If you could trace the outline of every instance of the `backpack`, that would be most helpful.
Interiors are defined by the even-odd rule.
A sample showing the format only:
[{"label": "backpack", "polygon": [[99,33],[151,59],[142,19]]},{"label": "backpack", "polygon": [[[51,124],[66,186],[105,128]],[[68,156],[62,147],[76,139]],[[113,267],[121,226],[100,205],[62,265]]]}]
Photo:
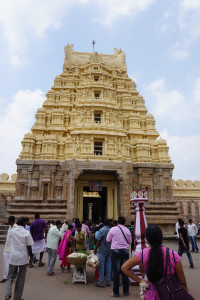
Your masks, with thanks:
[{"label": "backpack", "polygon": [[[164,277],[160,280],[158,282],[154,283],[154,285],[158,293],[161,300],[194,300],[194,298],[187,292],[183,289],[176,275],[173,275],[171,271],[171,265],[169,252],[169,248],[166,248],[166,264],[165,268]],[[167,273],[167,266],[169,265],[170,274],[168,276]]]}]

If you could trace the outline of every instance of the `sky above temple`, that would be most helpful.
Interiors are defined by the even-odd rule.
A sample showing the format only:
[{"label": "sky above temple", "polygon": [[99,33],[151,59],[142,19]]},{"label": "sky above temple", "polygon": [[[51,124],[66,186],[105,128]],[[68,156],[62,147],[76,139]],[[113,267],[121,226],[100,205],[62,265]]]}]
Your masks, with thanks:
[{"label": "sky above temple", "polygon": [[42,106],[46,93],[51,87],[56,76],[61,73],[64,59],[64,46],[73,42],[75,51],[92,52],[92,40],[96,40],[95,51],[101,53],[112,54],[115,48],[120,48],[125,51],[128,71],[128,75],[136,82],[138,91],[143,95],[148,111],[154,115],[156,122],[156,127],[162,138],[166,139],[170,148],[169,153],[175,167],[173,175],[174,179],[183,179],[200,180],[200,56],[200,0],[194,0],[95,0],[28,0],[0,1],[0,79],[0,174],[4,172],[10,174],[17,172],[15,162],[21,150],[21,141],[25,133],[29,132],[35,121],[35,114],[38,108]]}]

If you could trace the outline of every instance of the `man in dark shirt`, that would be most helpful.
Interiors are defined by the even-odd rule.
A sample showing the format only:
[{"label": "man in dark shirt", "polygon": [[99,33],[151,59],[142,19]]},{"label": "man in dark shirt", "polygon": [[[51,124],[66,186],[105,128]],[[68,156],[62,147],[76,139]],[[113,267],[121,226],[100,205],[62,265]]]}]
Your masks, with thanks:
[{"label": "man in dark shirt", "polygon": [[111,253],[110,248],[111,248],[110,244],[106,240],[107,235],[110,229],[110,223],[109,219],[105,219],[103,223],[104,226],[99,230],[97,238],[97,241],[94,252],[98,257],[100,262],[99,273],[99,282],[94,286],[99,287],[104,287],[104,273],[106,273],[106,284],[107,286],[111,286],[111,282],[110,284],[111,278]]},{"label": "man in dark shirt", "polygon": [[[43,256],[46,245],[45,246],[45,241],[47,234],[47,226],[45,221],[41,219],[39,214],[35,214],[35,220],[31,225],[30,230],[34,243],[32,247],[32,253],[35,255],[39,253],[40,253],[40,257],[39,261],[38,266],[41,267],[45,265],[42,261]],[[32,262],[32,257],[29,262],[29,267],[33,267]],[[45,233],[45,238],[44,235],[44,231]]]},{"label": "man in dark shirt", "polygon": [[179,221],[179,224],[180,228],[178,229],[179,237],[179,247],[178,252],[179,256],[182,256],[183,253],[186,252],[190,265],[190,268],[194,268],[193,260],[192,259],[189,249],[189,242],[187,230],[184,226],[184,222],[181,218]]}]

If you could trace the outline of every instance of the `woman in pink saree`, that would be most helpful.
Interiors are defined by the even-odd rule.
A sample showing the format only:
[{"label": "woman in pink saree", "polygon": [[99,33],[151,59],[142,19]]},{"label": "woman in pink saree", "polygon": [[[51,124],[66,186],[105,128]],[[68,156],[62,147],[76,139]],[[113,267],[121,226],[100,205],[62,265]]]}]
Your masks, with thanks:
[{"label": "woman in pink saree", "polygon": [[57,254],[59,255],[59,260],[63,260],[62,261],[60,265],[62,271],[64,271],[64,268],[67,267],[68,272],[70,269],[70,265],[67,261],[67,256],[73,252],[72,245],[72,241],[71,236],[72,238],[72,232],[73,226],[71,225],[68,226],[70,227],[66,231],[61,241],[57,250]]}]

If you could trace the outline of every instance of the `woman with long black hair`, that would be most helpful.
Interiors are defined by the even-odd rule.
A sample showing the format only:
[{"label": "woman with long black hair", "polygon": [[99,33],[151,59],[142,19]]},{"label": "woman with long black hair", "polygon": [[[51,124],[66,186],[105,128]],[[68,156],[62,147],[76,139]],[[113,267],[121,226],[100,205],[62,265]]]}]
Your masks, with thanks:
[{"label": "woman with long black hair", "polygon": [[[146,282],[148,289],[145,295],[144,300],[161,300],[154,286],[154,284],[160,280],[164,275],[165,266],[166,262],[166,248],[162,244],[163,237],[161,229],[155,225],[149,225],[146,230],[146,238],[148,243],[150,247],[144,249],[140,251],[135,255],[127,261],[124,264],[121,269],[129,278],[131,278],[138,283]],[[187,286],[185,277],[179,255],[174,251],[173,252],[170,248],[169,252],[172,274],[176,274],[176,275],[180,282],[183,289],[187,290]],[[143,265],[144,271],[147,275],[148,281],[143,280],[135,274],[133,273],[132,268],[140,263]],[[167,268],[167,275],[171,274],[169,268]]]}]

